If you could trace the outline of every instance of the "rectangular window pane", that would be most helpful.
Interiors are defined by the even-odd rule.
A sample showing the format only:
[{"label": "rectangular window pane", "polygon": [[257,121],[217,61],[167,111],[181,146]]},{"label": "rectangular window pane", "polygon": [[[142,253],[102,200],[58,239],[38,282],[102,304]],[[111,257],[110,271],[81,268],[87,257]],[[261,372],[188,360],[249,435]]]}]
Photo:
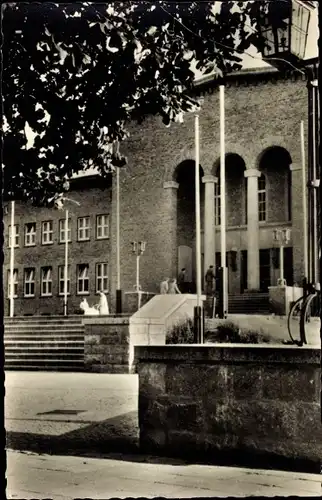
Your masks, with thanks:
[{"label": "rectangular window pane", "polygon": [[34,296],[35,292],[35,269],[33,268],[28,268],[24,270],[24,294],[26,297],[30,296]]},{"label": "rectangular window pane", "polygon": [[96,235],[97,239],[104,238],[108,238],[109,236],[109,217],[108,213],[103,215],[98,215],[96,219]]},{"label": "rectangular window pane", "polygon": [[36,224],[34,223],[30,223],[25,225],[25,246],[34,246],[36,243]]},{"label": "rectangular window pane", "polygon": [[[66,225],[66,220],[64,219],[59,221],[59,239],[60,243],[65,243]],[[70,243],[71,239],[71,219],[68,219],[68,240]]]},{"label": "rectangular window pane", "polygon": [[[16,297],[18,296],[18,270],[16,269],[14,269],[13,274],[13,289],[14,291],[13,296]],[[9,269],[8,274],[8,282],[7,280],[8,286],[8,298],[12,297],[11,296],[11,274]]]},{"label": "rectangular window pane", "polygon": [[[14,225],[13,227],[13,231],[14,247],[18,247],[19,245],[19,225]],[[10,224],[8,228],[9,229],[8,240],[8,245],[10,249],[11,247],[11,230],[12,226]]]},{"label": "rectangular window pane", "polygon": [[[58,269],[59,290],[59,295],[64,295],[65,289],[65,266],[59,266]],[[67,293],[70,294],[70,266],[68,266],[67,273]]]},{"label": "rectangular window pane", "polygon": [[53,221],[47,221],[42,223],[42,244],[49,244],[53,243]]},{"label": "rectangular window pane", "polygon": [[89,292],[89,275],[88,277],[89,268],[88,264],[82,264],[77,266],[77,292],[78,294],[87,293]]},{"label": "rectangular window pane", "polygon": [[97,276],[96,283],[96,291],[108,292],[108,263],[98,263],[96,267],[96,278]]},{"label": "rectangular window pane", "polygon": [[45,296],[51,295],[52,293],[52,268],[50,267],[45,267],[41,269],[41,294]]},{"label": "rectangular window pane", "polygon": [[82,241],[83,240],[88,240],[90,237],[90,221],[89,217],[83,217],[78,219],[78,240]]}]

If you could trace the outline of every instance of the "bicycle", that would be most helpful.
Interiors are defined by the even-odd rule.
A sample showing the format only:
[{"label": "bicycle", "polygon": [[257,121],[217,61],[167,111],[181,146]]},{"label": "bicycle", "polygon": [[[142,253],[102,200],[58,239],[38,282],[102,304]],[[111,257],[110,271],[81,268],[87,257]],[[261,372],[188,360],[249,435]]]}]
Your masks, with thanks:
[{"label": "bicycle", "polygon": [[[321,300],[320,291],[312,291],[296,300],[292,306],[288,315],[288,331],[292,344],[302,346],[307,343],[306,327],[308,323],[310,323],[312,318],[320,318],[321,310]],[[299,340],[295,337],[299,336]],[[291,343],[286,341],[285,343]]]}]

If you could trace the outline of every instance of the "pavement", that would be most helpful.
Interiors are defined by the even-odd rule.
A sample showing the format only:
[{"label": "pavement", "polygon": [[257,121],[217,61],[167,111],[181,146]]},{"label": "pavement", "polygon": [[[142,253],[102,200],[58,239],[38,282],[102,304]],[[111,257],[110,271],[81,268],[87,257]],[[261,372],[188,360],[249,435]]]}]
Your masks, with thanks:
[{"label": "pavement", "polygon": [[141,455],[138,448],[138,376],[82,373],[30,372],[7,371],[5,375],[5,416],[7,459],[7,499],[49,498],[56,500],[76,498],[147,497],[161,496],[167,498],[223,496],[321,496],[321,477],[313,474],[195,464],[186,461]]},{"label": "pavement", "polygon": [[219,497],[234,496],[238,497],[259,496],[277,496],[320,497],[322,492],[320,475],[268,470],[256,470],[240,468],[187,464],[181,461],[162,460],[151,457],[141,457],[141,463],[137,458],[123,455],[113,459],[82,458],[71,456],[53,456],[9,451],[7,455],[7,498],[14,500],[21,498],[25,499],[50,498],[54,500],[63,500],[79,498],[97,499],[101,498],[152,497],[176,498],[201,497]]},{"label": "pavement", "polygon": [[73,373],[29,371],[20,372],[9,371],[5,372],[5,423],[7,435],[7,446],[13,449],[52,453],[71,454],[96,451],[102,453],[113,451],[121,447],[132,450],[138,447],[138,376],[125,374]]}]

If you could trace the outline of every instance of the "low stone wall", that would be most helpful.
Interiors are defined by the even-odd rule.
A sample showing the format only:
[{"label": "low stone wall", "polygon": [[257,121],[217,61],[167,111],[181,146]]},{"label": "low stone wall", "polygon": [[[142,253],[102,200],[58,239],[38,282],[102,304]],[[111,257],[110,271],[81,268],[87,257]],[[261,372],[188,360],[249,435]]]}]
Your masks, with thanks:
[{"label": "low stone wall", "polygon": [[224,344],[218,346],[197,345],[143,346],[135,348],[136,369],[139,376],[139,420],[142,452],[176,455],[206,458],[212,462],[257,466],[262,465],[273,468],[288,468],[313,472],[319,471],[322,454],[322,431],[320,401],[320,349],[307,347],[230,345]]},{"label": "low stone wall", "polygon": [[86,371],[94,372],[115,373],[129,373],[129,317],[84,317],[83,321],[84,325],[84,365]]}]

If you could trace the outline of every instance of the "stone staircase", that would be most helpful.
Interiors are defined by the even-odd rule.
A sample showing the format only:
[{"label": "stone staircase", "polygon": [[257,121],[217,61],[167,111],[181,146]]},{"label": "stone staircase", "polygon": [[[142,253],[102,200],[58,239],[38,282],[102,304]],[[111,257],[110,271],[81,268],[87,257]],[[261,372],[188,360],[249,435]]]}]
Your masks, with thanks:
[{"label": "stone staircase", "polygon": [[82,322],[82,318],[78,316],[71,316],[67,318],[60,316],[33,316],[29,317],[4,318],[4,333],[5,369],[6,370],[84,371],[84,328]]},{"label": "stone staircase", "polygon": [[269,294],[267,293],[253,292],[255,293],[246,293],[238,295],[229,295],[228,300],[228,312],[232,314],[259,314],[263,315],[270,314]]}]

